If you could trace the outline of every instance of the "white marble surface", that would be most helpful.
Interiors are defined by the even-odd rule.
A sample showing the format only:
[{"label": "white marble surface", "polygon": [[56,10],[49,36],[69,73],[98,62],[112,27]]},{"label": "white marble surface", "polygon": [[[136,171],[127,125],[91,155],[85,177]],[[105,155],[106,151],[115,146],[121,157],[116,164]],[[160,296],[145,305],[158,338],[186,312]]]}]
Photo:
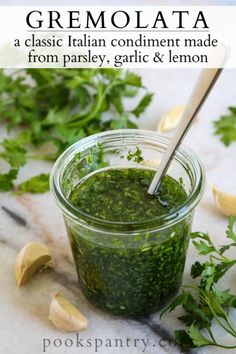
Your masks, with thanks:
[{"label": "white marble surface", "polygon": [[[77,284],[77,279],[62,218],[49,193],[42,195],[26,195],[15,197],[8,193],[1,193],[0,198],[0,354],[38,354],[43,352],[43,339],[49,339],[52,343],[56,338],[64,342],[67,338],[73,340],[73,347],[67,348],[64,344],[57,348],[52,344],[45,352],[54,354],[80,353],[84,354],[95,353],[95,339],[102,339],[105,344],[105,339],[130,338],[131,348],[114,348],[104,347],[96,349],[98,353],[137,354],[144,352],[149,354],[160,353],[179,353],[179,349],[164,342],[164,347],[158,346],[162,331],[166,330],[171,339],[174,329],[180,328],[181,324],[173,314],[165,317],[160,321],[158,313],[154,315],[145,323],[117,318],[107,315],[91,306],[83,296]],[[198,153],[206,169],[207,177],[226,189],[235,188],[236,160],[236,143],[226,149],[213,134],[212,122],[227,111],[227,106],[236,104],[235,97],[236,70],[225,70],[201,113],[199,119],[187,136],[185,143]],[[185,103],[198,74],[198,70],[139,70],[145,84],[156,93],[154,101],[146,113],[140,120],[140,127],[154,129],[162,113],[176,104]],[[84,340],[91,338],[93,342],[93,348],[77,348],[76,334],[64,334],[57,331],[48,320],[48,308],[51,297],[56,291],[60,291],[79,307],[88,318],[90,322],[87,332],[81,332],[81,336]],[[28,283],[23,287],[17,290],[13,272],[15,257],[20,248],[29,241],[41,241],[47,244],[54,254],[56,264],[55,268],[38,274]],[[218,245],[224,243],[227,218],[221,215],[215,205],[208,184],[205,193],[195,215],[193,230],[209,231]],[[50,170],[51,164],[37,162],[31,164],[23,169],[20,175],[20,181],[38,172]],[[199,258],[191,244],[185,268],[184,283],[190,283],[190,264]],[[222,285],[236,292],[236,274],[232,270]],[[209,347],[197,350],[197,354],[218,353],[223,352]],[[3,205],[23,219],[17,222],[3,210]],[[144,345],[141,339],[149,340],[149,344],[144,351]],[[0,127],[0,135],[5,134],[3,127]],[[134,339],[140,339],[136,343],[138,347],[134,347]],[[65,344],[72,344],[69,339]],[[57,339],[56,346],[61,343]]]}]

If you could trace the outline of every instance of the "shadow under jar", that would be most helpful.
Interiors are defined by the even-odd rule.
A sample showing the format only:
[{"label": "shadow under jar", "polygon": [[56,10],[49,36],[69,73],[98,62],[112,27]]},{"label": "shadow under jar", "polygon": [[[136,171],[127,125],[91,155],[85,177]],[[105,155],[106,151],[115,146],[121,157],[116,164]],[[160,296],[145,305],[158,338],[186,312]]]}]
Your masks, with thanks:
[{"label": "shadow under jar", "polygon": [[[124,192],[120,186],[123,178],[122,172],[131,171],[139,180],[146,192],[158,165],[169,143],[169,139],[149,131],[130,130],[115,130],[97,134],[84,139],[69,147],[57,160],[51,174],[51,190],[56,201],[63,214],[81,287],[88,300],[97,307],[113,314],[134,317],[148,314],[156,311],[168,303],[178,291],[181,284],[192,221],[194,211],[202,195],[204,187],[204,174],[202,166],[195,153],[183,146],[178,149],[167,172],[167,181],[163,180],[162,194],[168,192],[169,200],[176,199],[176,207],[155,214],[155,210],[147,209],[147,204],[140,200],[134,207],[134,219],[127,218],[130,214],[130,202],[137,191],[133,191],[136,181],[132,182],[132,187],[126,197],[126,202],[122,203],[121,197]],[[114,191],[111,187],[111,177],[115,170],[119,171],[121,177],[114,185]],[[88,181],[90,185],[89,194],[80,194],[80,186],[85,186]],[[83,200],[88,204],[83,208],[75,204],[75,190],[79,201]],[[107,205],[106,193],[112,191],[113,195],[110,205]],[[110,191],[104,189],[99,190],[99,175],[102,188],[105,182],[109,184]],[[113,217],[105,219],[103,209],[110,210]],[[121,203],[119,218],[115,219],[113,209],[117,212],[119,203]],[[164,195],[155,197],[147,195],[147,198],[158,198],[165,208],[165,201],[159,199]],[[91,214],[90,210],[98,211]],[[136,221],[135,216],[139,215]]]}]

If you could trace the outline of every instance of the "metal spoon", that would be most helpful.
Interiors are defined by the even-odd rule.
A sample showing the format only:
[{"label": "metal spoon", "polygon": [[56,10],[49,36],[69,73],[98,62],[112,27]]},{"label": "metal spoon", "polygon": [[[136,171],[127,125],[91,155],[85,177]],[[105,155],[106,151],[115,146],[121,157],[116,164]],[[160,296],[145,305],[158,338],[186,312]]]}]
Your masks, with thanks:
[{"label": "metal spoon", "polygon": [[177,127],[174,135],[162,159],[160,164],[150,185],[148,191],[149,194],[153,195],[157,190],[160,184],[162,176],[165,174],[174,155],[175,151],[181,142],[191,125],[191,124],[199,111],[213,87],[223,69],[221,68],[212,68],[210,69],[203,69],[198,80],[190,97],[188,101],[179,123]]}]

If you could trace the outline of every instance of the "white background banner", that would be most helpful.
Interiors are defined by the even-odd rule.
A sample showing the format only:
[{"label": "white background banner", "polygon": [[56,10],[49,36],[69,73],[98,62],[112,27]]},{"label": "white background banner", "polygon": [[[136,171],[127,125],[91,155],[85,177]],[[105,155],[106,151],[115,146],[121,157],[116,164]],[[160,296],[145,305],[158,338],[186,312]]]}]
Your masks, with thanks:
[{"label": "white background banner", "polygon": [[36,68],[45,67],[50,68],[63,67],[70,68],[74,67],[131,68],[188,68],[221,67],[225,64],[223,58],[226,51],[228,59],[225,67],[236,68],[236,6],[102,6],[54,6],[14,7],[0,6],[0,68],[24,68],[29,67]]}]

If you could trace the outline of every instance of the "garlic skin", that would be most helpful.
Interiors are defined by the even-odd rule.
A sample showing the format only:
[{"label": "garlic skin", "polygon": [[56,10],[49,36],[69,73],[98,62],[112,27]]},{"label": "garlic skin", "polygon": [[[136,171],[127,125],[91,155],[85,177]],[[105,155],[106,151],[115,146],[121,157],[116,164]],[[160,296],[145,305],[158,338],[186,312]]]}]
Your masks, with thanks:
[{"label": "garlic skin", "polygon": [[15,276],[18,287],[19,287],[29,280],[33,275],[35,273],[41,268],[51,267],[53,264],[52,260],[52,256],[48,248],[44,245],[40,243],[27,243],[21,250],[18,254],[16,259],[15,272]]},{"label": "garlic skin", "polygon": [[49,308],[49,320],[51,320],[55,327],[61,331],[66,332],[76,332],[87,329],[88,324],[88,320],[83,316],[79,310],[66,299],[58,293],[54,295]]},{"label": "garlic skin", "polygon": [[216,204],[222,213],[227,216],[236,216],[236,195],[232,195],[224,192],[218,189],[216,186],[212,185],[212,191]]},{"label": "garlic skin", "polygon": [[171,111],[166,112],[161,118],[158,125],[157,130],[159,132],[166,132],[174,129],[177,125],[181,117],[185,107],[184,105],[178,105],[174,107],[170,110]]}]

